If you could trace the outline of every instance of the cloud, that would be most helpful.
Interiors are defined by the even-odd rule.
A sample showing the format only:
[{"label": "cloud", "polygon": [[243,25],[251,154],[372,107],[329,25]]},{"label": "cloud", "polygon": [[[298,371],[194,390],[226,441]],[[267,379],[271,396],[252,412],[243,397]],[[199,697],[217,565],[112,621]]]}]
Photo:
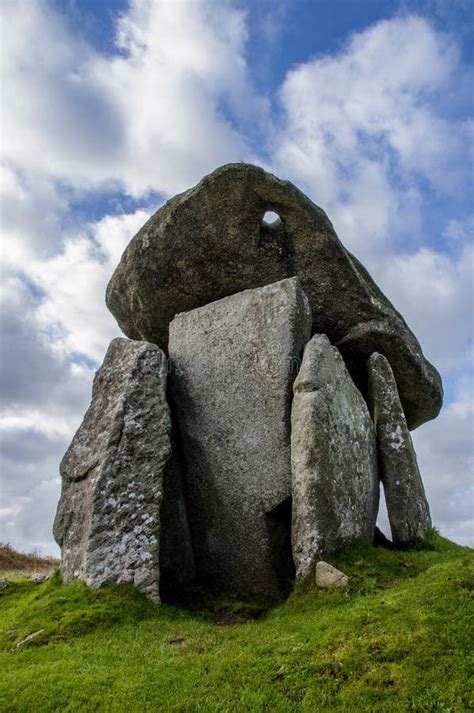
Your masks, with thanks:
[{"label": "cloud", "polygon": [[57,350],[47,335],[43,334],[35,318],[34,298],[20,279],[10,277],[2,283],[0,306],[2,337],[2,350],[0,384],[2,411],[0,415],[0,492],[2,496],[2,507],[0,511],[0,541],[11,541],[20,546],[28,547],[32,544],[43,547],[45,552],[51,550],[51,522],[59,491],[58,465],[72,434],[79,424],[88,403],[93,370],[83,365],[72,363],[69,356]]},{"label": "cloud", "polygon": [[233,117],[251,116],[253,121],[265,112],[265,104],[252,91],[243,54],[247,37],[244,13],[225,2],[218,4],[211,2],[176,3],[133,0],[116,22],[115,52],[110,55],[99,55],[67,25],[66,19],[38,0],[6,0],[1,9],[5,27],[1,74],[4,130],[10,140],[3,145],[3,160],[16,171],[39,174],[77,188],[118,187],[136,197],[152,190],[170,195],[187,187],[216,165],[249,154],[244,139],[234,126]]},{"label": "cloud", "polygon": [[136,0],[117,18],[115,49],[111,55],[101,55],[68,25],[67,17],[40,0],[5,0],[0,9],[3,27],[0,78],[2,86],[2,130],[8,141],[2,142],[0,180],[3,233],[2,266],[4,277],[2,334],[2,412],[0,423],[2,449],[1,492],[10,505],[0,511],[1,539],[10,539],[20,546],[51,542],[50,524],[58,496],[58,463],[87,406],[94,366],[101,361],[109,340],[120,332],[104,303],[105,286],[127,243],[149,214],[145,211],[106,217],[94,223],[71,222],[70,203],[91,193],[119,189],[138,197],[152,191],[166,195],[187,187],[218,163],[238,158],[247,151],[245,141],[234,127],[232,117],[263,111],[248,82],[243,52],[246,39],[245,14],[228,4],[148,2]]},{"label": "cloud", "polygon": [[468,244],[458,254],[446,255],[424,247],[413,254],[394,255],[377,269],[379,281],[387,294],[404,316],[419,339],[425,353],[445,374],[470,366],[472,358],[472,334],[468,316],[474,314],[474,285],[473,281],[474,247]]},{"label": "cloud", "polygon": [[61,198],[52,182],[36,175],[22,176],[5,164],[0,164],[0,210],[2,225],[1,264],[15,269],[34,257],[38,258],[46,256],[56,248],[58,237],[61,231],[61,216],[67,207],[66,201]]},{"label": "cloud", "polygon": [[443,236],[449,240],[454,241],[457,243],[463,243],[474,242],[474,214],[464,219],[453,219],[449,220],[443,232]]},{"label": "cloud", "polygon": [[280,172],[294,178],[305,186],[315,201],[327,210],[344,242],[364,260],[391,249],[399,235],[405,238],[421,233],[423,198],[426,188],[452,195],[469,179],[469,169],[465,157],[470,145],[470,122],[453,116],[443,102],[443,92],[449,91],[462,72],[458,47],[451,37],[435,31],[425,19],[412,16],[383,21],[352,37],[342,52],[335,56],[318,58],[300,65],[288,73],[279,94],[284,117],[275,134],[276,165]]},{"label": "cloud", "polygon": [[9,141],[2,142],[2,159],[17,171],[89,185],[104,178],[99,166],[111,165],[123,132],[119,116],[114,114],[113,108],[101,94],[101,88],[88,80],[88,68],[96,56],[89,46],[70,30],[62,16],[49,7],[48,3],[37,0],[7,0],[1,4],[1,19],[3,27],[0,77],[2,86],[2,124]]},{"label": "cloud", "polygon": [[413,438],[432,513],[434,525],[440,529],[441,533],[462,544],[473,544],[474,530],[473,514],[474,492],[474,464],[473,441],[474,405],[474,390],[471,384],[463,383],[460,387],[457,399],[447,406],[436,420],[424,425],[413,433]]},{"label": "cloud", "polygon": [[139,210],[133,213],[114,216],[107,216],[98,222],[87,226],[83,233],[69,238],[60,253],[48,260],[31,263],[28,272],[30,279],[41,289],[43,296],[36,308],[37,323],[40,329],[54,332],[55,347],[63,349],[66,354],[84,355],[95,362],[100,362],[111,339],[119,335],[120,331],[105,304],[105,292],[107,284],[128,242],[149,217],[149,211]]}]

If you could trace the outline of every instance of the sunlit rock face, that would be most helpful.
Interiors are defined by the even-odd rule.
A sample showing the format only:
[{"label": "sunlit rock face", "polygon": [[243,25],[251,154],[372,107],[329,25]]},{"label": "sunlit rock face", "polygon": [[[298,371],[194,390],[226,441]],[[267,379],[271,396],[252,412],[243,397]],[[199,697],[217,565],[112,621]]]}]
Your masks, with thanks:
[{"label": "sunlit rock face", "polygon": [[[160,517],[165,476],[172,464],[171,423],[166,397],[167,360],[160,349],[152,344],[124,339],[116,339],[111,342],[103,364],[94,378],[92,401],[83,421],[61,463],[62,492],[54,525],[55,538],[61,547],[61,574],[65,582],[80,579],[94,587],[110,583],[134,583],[152,599],[159,600],[160,584]],[[185,531],[179,534],[181,539],[187,538]]]}]

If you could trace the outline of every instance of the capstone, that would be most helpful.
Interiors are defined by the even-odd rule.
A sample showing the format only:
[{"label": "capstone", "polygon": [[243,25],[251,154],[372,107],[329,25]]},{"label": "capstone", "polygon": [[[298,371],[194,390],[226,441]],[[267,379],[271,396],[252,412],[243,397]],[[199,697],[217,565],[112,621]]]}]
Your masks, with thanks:
[{"label": "capstone", "polygon": [[[437,415],[442,404],[442,387],[438,372],[424,357],[419,343],[401,316],[375,283],[365,268],[342,245],[325,213],[291,183],[283,181],[255,166],[241,163],[223,166],[201,180],[198,185],[168,201],[143,227],[127,247],[107,289],[107,304],[123,331],[131,338],[150,341],[167,350],[169,325],[175,314],[189,311],[227,296],[297,275],[309,300],[313,316],[313,331],[327,334],[332,343],[338,346],[357,385],[366,393],[366,362],[372,351],[380,352],[388,358],[393,369],[409,427],[414,428]],[[269,225],[263,218],[267,211],[275,211],[280,219]]]}]

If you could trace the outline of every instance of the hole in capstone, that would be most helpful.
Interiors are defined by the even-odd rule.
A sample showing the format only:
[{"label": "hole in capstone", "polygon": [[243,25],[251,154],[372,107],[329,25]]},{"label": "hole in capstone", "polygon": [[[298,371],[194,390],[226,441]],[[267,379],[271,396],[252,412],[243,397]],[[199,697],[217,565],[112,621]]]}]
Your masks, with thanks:
[{"label": "hole in capstone", "polygon": [[267,227],[276,227],[280,222],[280,217],[277,212],[271,211],[266,211],[264,215],[262,220],[263,224]]}]

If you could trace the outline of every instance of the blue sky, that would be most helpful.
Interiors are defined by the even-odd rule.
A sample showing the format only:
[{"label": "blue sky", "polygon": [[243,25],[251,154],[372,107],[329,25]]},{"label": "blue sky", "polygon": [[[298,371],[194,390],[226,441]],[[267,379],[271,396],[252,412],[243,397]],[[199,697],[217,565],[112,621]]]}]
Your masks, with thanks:
[{"label": "blue sky", "polygon": [[89,0],[4,0],[1,4],[1,94],[2,334],[0,506],[0,541],[56,553],[50,529],[60,489],[58,464],[89,403],[92,377],[118,327],[104,305],[105,286],[126,244],[147,218],[167,197],[187,188],[221,163],[246,159],[296,183],[327,212],[344,244],[364,262],[419,338],[426,355],[441,370],[447,395],[441,416],[413,433],[435,524],[455,541],[473,543],[473,392],[472,383],[473,249],[472,172],[474,5],[470,0],[312,0],[212,1],[191,0],[96,2]]}]

